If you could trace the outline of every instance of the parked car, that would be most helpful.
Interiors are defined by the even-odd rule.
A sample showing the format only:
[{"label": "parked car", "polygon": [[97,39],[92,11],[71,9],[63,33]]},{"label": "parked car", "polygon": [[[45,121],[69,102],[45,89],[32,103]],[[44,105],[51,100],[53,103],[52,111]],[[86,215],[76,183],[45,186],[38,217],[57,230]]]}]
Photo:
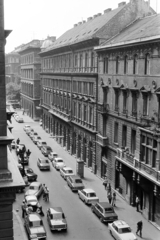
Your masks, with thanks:
[{"label": "parked car", "polygon": [[34,130],[35,129],[31,128],[28,133],[29,138],[34,132]]},{"label": "parked car", "polygon": [[14,149],[15,149],[16,145],[16,144],[15,140],[12,140],[11,144],[11,148]]},{"label": "parked car", "polygon": [[26,130],[26,134],[29,136],[30,133],[35,131],[34,130],[33,128],[27,128]]},{"label": "parked car", "polygon": [[20,117],[19,117],[18,113],[15,117],[15,120],[18,121]]},{"label": "parked car", "polygon": [[30,185],[28,190],[26,191],[25,196],[31,195],[35,195],[38,199],[40,197],[43,191],[43,187],[41,183],[39,182],[32,182]]},{"label": "parked car", "polygon": [[24,171],[25,169],[25,174],[27,177],[29,182],[30,181],[36,181],[37,179],[37,174],[35,173],[34,172],[31,168],[27,167],[25,167]]},{"label": "parked car", "polygon": [[115,212],[113,207],[107,202],[98,202],[93,205],[92,205],[91,209],[93,213],[94,213],[99,217],[101,222],[112,222],[118,219],[118,215]]},{"label": "parked car", "polygon": [[[26,230],[28,236],[30,240],[35,239],[35,235],[36,235],[37,239],[45,239],[43,240],[47,239],[47,236],[46,231],[44,227],[42,219],[40,217],[37,213],[33,213],[26,215],[26,216],[24,220],[24,226]],[[33,236],[34,238],[32,238]]]},{"label": "parked car", "polygon": [[46,146],[47,144],[45,141],[41,140],[40,139],[37,143],[37,146],[40,150],[42,146]]},{"label": "parked car", "polygon": [[52,164],[54,168],[55,166],[56,170],[60,170],[61,168],[65,167],[65,164],[62,158],[58,157],[59,158],[55,158],[53,162],[52,160]]},{"label": "parked car", "polygon": [[20,118],[17,118],[17,122],[20,123],[24,123],[24,121],[22,117],[18,117]]},{"label": "parked car", "polygon": [[59,231],[63,230],[67,230],[67,222],[65,218],[65,216],[61,207],[53,207],[48,209],[47,210],[47,218],[49,225],[51,231],[57,230]]},{"label": "parked car", "polygon": [[91,189],[86,188],[82,190],[78,190],[78,195],[81,200],[85,202],[84,203],[89,205],[90,203],[90,205],[93,204],[100,201],[99,200],[99,199],[96,195],[95,191]]},{"label": "parked car", "polygon": [[33,132],[29,135],[32,140],[33,140],[34,135],[35,136],[38,136],[38,134],[39,133]]},{"label": "parked car", "polygon": [[40,207],[40,203],[38,201],[37,197],[34,195],[27,195],[27,197],[26,195],[24,199],[26,206],[32,206],[33,210],[33,212],[37,211],[37,207],[38,209]]},{"label": "parked car", "polygon": [[38,141],[42,139],[41,138],[40,136],[34,136],[33,139],[32,139],[35,144],[37,144]]},{"label": "parked car", "polygon": [[52,152],[52,148],[49,146],[42,146],[41,149],[41,151],[44,156],[48,156],[49,153]]},{"label": "parked car", "polygon": [[29,164],[29,158],[26,153],[24,153],[24,157],[23,160],[19,154],[18,157],[18,163],[24,165],[22,164],[27,165]]},{"label": "parked car", "polygon": [[50,170],[50,164],[48,159],[44,158],[38,158],[37,162],[37,166],[38,166],[40,170]]},{"label": "parked car", "polygon": [[130,227],[125,221],[121,220],[117,220],[112,223],[108,224],[108,228],[110,233],[114,238],[114,239],[119,240],[137,240],[137,238],[132,231]]},{"label": "parked car", "polygon": [[76,191],[81,190],[85,188],[81,178],[79,176],[75,175],[70,175],[72,176],[67,177],[67,180],[66,178],[68,186],[70,187],[72,191]]},{"label": "parked car", "polygon": [[55,152],[50,152],[48,155],[48,157],[51,162],[57,157],[58,157],[58,154]]},{"label": "parked car", "polygon": [[17,116],[19,116],[16,112],[15,114],[14,112],[13,117],[16,119]]},{"label": "parked car", "polygon": [[16,154],[18,155],[20,150],[21,150],[25,147],[26,148],[24,144],[19,144],[17,145],[16,146]]},{"label": "parked car", "polygon": [[23,129],[26,133],[27,128],[28,129],[32,127],[29,125],[25,125]]},{"label": "parked car", "polygon": [[60,169],[60,174],[66,181],[66,178],[70,176],[70,175],[74,175],[74,173],[72,169],[73,168],[68,167],[64,167]]}]

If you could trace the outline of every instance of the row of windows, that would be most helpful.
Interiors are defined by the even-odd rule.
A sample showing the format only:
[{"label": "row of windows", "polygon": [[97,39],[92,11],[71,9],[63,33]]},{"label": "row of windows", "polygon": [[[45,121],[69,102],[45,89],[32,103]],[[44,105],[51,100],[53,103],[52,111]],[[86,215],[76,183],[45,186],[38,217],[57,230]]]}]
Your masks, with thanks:
[{"label": "row of windows", "polygon": [[19,58],[17,57],[9,57],[7,58],[6,56],[5,61],[7,63],[19,63]]},{"label": "row of windows", "polygon": [[73,92],[80,93],[92,96],[94,95],[94,83],[85,82],[79,81],[74,81],[73,84]]},{"label": "row of windows", "polygon": [[34,75],[33,69],[28,69],[26,70],[21,70],[21,77],[28,79],[33,79]]},{"label": "row of windows", "polygon": [[51,79],[43,79],[43,82],[42,83],[44,87],[47,86],[45,87],[49,87],[51,88],[64,90],[69,91],[71,90],[71,81],[69,80]]},{"label": "row of windows", "polygon": [[[124,56],[124,61],[123,59],[124,65],[124,69],[123,73],[125,74],[138,74],[138,56],[139,55],[135,54],[133,60],[130,60],[128,59],[128,55]],[[148,53],[145,55],[144,64],[144,74],[147,75],[150,73],[150,56]],[[109,70],[109,66],[110,62],[108,58],[106,56],[103,60],[103,73],[107,73],[106,74],[110,73]],[[121,67],[120,64],[121,66],[121,61],[119,56],[117,56],[116,59],[116,74],[122,73],[123,72],[120,72]],[[133,73],[129,72],[130,66],[131,61],[133,62],[132,65],[133,67],[132,72]]]},{"label": "row of windows", "polygon": [[67,68],[77,67],[81,68],[85,67],[86,68],[91,67],[95,67],[95,53],[93,52],[90,53],[89,52],[83,53],[75,54],[73,59],[72,54],[68,54],[61,56],[57,56],[52,58],[46,59],[46,58],[42,60],[42,65],[44,69],[50,69]]},{"label": "row of windows", "polygon": [[31,53],[23,56],[21,56],[21,64],[29,64],[34,62],[34,55],[35,54]]},{"label": "row of windows", "polygon": [[93,107],[91,106],[89,106],[85,104],[78,103],[74,101],[73,104],[73,116],[79,119],[80,120],[82,120],[91,124],[93,124]]},{"label": "row of windows", "polygon": [[70,99],[69,99],[65,97],[59,96],[54,94],[52,95],[45,92],[43,94],[43,98],[44,104],[51,105],[51,104],[57,106],[58,106],[62,108],[66,109],[67,113],[69,111],[70,107]]},{"label": "row of windows", "polygon": [[32,97],[33,97],[33,85],[25,83],[21,83],[21,92],[26,95]]}]

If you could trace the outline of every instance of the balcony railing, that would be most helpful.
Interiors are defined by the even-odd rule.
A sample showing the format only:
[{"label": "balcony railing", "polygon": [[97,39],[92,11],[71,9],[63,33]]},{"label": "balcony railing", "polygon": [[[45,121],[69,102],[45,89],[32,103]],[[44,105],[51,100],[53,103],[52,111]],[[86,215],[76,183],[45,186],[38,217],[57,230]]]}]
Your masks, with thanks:
[{"label": "balcony railing", "polygon": [[159,182],[160,182],[160,171],[158,171],[154,168],[142,162],[141,162],[137,159],[131,154],[130,154],[124,150],[119,148],[117,148],[117,157],[123,162],[125,162],[133,166],[134,168],[138,170],[142,173],[146,174],[151,178]]},{"label": "balcony railing", "polygon": [[96,142],[102,146],[103,147],[107,146],[108,142],[108,137],[104,137],[101,135],[97,134],[96,137]]},{"label": "balcony railing", "polygon": [[43,73],[47,72],[45,73],[61,73],[66,72],[70,73],[68,72],[83,73],[97,73],[97,67],[75,67],[71,68],[65,67],[67,68],[63,68],[49,69],[42,69],[41,72]]}]

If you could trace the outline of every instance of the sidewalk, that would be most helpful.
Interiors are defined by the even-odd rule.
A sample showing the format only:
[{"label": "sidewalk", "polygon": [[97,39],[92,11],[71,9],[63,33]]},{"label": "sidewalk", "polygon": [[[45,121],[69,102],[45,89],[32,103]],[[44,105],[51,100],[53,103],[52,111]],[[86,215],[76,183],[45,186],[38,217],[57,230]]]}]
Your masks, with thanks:
[{"label": "sidewalk", "polygon": [[[150,240],[160,240],[160,231],[154,226],[146,219],[143,216],[140,212],[136,212],[136,209],[128,204],[117,192],[117,197],[115,210],[118,215],[119,219],[121,219],[127,222],[135,234],[136,230],[137,222],[141,220],[143,221],[143,228],[142,233],[143,239]],[[75,157],[71,155],[62,147],[58,144],[54,138],[51,138],[49,134],[45,132],[45,130],[36,123],[26,115],[23,115],[26,125],[28,121],[29,122],[34,125],[34,122],[36,126],[33,126],[39,134],[39,135],[44,137],[42,138],[47,142],[49,146],[53,147],[58,154],[64,159],[65,159],[66,164],[74,169],[76,169],[76,161]],[[84,169],[84,177],[83,181],[86,187],[90,187],[94,189],[98,196],[101,202],[102,201],[108,201],[107,198],[107,193],[102,184],[102,179],[99,178],[99,177],[92,173],[91,169],[90,169],[86,167]],[[19,240],[20,238],[17,237],[16,240]],[[141,239],[142,238],[137,237],[137,239]],[[22,237],[21,240],[26,240],[24,239]],[[21,113],[18,114],[21,115]],[[94,214],[93,217],[95,217]]]},{"label": "sidewalk", "polygon": [[28,239],[24,228],[23,223],[21,219],[16,211],[16,210],[13,209],[13,222],[14,238],[16,240],[26,240]]}]

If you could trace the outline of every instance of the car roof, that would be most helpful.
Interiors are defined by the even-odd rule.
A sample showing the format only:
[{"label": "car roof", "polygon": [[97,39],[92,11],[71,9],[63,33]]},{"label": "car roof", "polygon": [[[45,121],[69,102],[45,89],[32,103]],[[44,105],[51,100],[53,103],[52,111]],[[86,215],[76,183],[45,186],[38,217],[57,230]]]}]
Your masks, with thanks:
[{"label": "car roof", "polygon": [[116,220],[118,221],[114,221],[114,224],[118,227],[120,228],[129,227],[129,226],[125,221],[121,220]]},{"label": "car roof", "polygon": [[37,197],[34,195],[28,195],[25,197],[27,201],[30,200],[37,200]]},{"label": "car roof", "polygon": [[77,175],[71,175],[70,177],[73,179],[82,179]]},{"label": "car roof", "polygon": [[64,160],[60,157],[56,157],[58,158],[55,158],[55,160]]},{"label": "car roof", "polygon": [[64,170],[74,170],[72,168],[68,167],[63,167]]},{"label": "car roof", "polygon": [[50,154],[57,154],[58,155],[56,152],[50,152]]},{"label": "car roof", "polygon": [[47,158],[40,157],[42,158],[40,158],[38,159],[42,161],[46,160],[48,161],[48,159]]},{"label": "car roof", "polygon": [[29,185],[32,186],[38,186],[42,184],[39,182],[33,182]]},{"label": "car roof", "polygon": [[39,215],[35,213],[32,213],[28,215],[29,221],[33,222],[31,221],[37,221],[41,220],[41,219]]},{"label": "car roof", "polygon": [[111,208],[112,206],[107,202],[98,202],[98,204],[104,208]]},{"label": "car roof", "polygon": [[52,214],[59,213],[63,213],[63,211],[61,207],[51,207],[53,208],[49,208],[49,209],[51,213]]},{"label": "car roof", "polygon": [[90,193],[94,192],[95,194],[95,191],[91,189],[87,188],[89,189],[83,189],[83,191],[87,192],[85,193]]},{"label": "car roof", "polygon": [[25,125],[25,127],[32,127],[29,125]]}]

